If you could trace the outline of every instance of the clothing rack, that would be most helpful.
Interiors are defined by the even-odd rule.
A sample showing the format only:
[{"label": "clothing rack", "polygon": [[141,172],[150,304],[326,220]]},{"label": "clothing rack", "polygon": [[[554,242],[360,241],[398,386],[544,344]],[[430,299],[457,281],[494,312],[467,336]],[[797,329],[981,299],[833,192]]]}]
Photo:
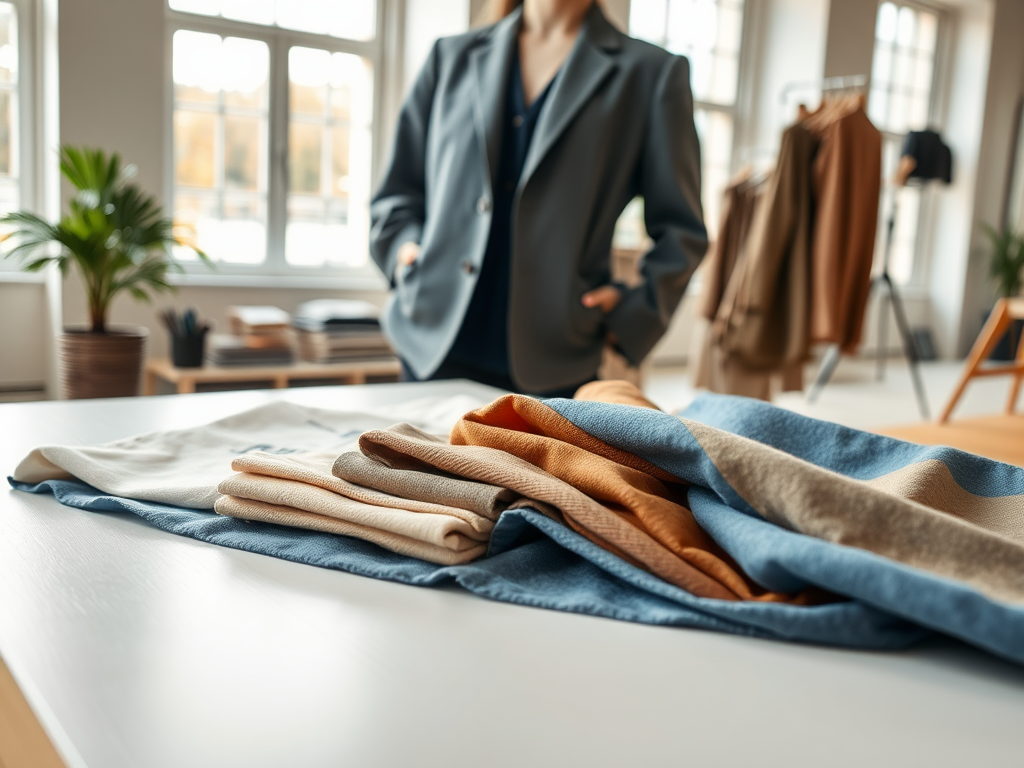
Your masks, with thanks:
[{"label": "clothing rack", "polygon": [[792,81],[784,85],[780,92],[780,103],[784,105],[788,103],[788,98],[793,92],[813,88],[825,92],[844,90],[863,89],[868,83],[868,75],[851,75],[847,76],[830,77],[818,80],[798,81]]}]

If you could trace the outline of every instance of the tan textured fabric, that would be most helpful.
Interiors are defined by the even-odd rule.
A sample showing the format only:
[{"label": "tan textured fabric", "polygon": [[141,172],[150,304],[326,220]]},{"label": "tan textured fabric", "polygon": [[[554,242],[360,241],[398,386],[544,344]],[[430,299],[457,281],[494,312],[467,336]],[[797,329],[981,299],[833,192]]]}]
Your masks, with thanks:
[{"label": "tan textured fabric", "polygon": [[881,185],[882,135],[871,123],[861,105],[856,105],[827,124],[820,132],[820,144],[813,168],[816,197],[816,217],[813,240],[812,341],[838,343],[845,353],[854,352],[859,345],[871,280]]},{"label": "tan textured fabric", "polygon": [[946,464],[938,460],[929,460],[907,466],[866,482],[872,487],[890,494],[905,498],[948,514],[1017,542],[1024,545],[1024,495],[992,497],[983,497],[972,494],[957,483]]},{"label": "tan textured fabric", "polygon": [[[838,544],[868,550],[887,558],[971,585],[994,599],[1024,604],[1024,546],[1020,524],[1024,519],[1024,497],[1005,498],[999,510],[988,504],[977,513],[954,515],[959,502],[965,501],[942,494],[943,511],[921,503],[934,498],[931,491],[922,494],[921,489],[938,476],[932,466],[913,465],[901,471],[902,477],[865,482],[831,472],[758,442],[694,422],[683,420],[723,477],[749,505],[769,521],[798,532]],[[907,473],[922,472],[923,483],[909,482]],[[916,493],[916,500],[893,491]]]},{"label": "tan textured fabric", "polygon": [[368,540],[400,553],[443,564],[467,561],[484,554],[494,524],[493,519],[462,508],[419,500],[401,498],[347,482],[330,474],[335,458],[333,453],[276,455],[255,453],[236,458],[231,465],[238,473],[222,481],[217,489],[222,495],[216,502],[215,511],[224,515],[352,536]]},{"label": "tan textured fabric", "polygon": [[456,550],[438,546],[385,531],[332,517],[298,510],[290,507],[230,496],[221,496],[214,506],[218,514],[245,520],[269,523],[358,538],[374,543],[391,551],[443,565],[452,565],[470,561],[486,553],[486,544],[482,543],[466,549]]},{"label": "tan textured fabric", "polygon": [[293,481],[322,489],[351,500],[378,507],[392,508],[412,512],[455,517],[472,526],[474,530],[489,533],[501,509],[485,502],[492,496],[485,491],[476,494],[484,502],[471,506],[447,502],[440,498],[433,499],[398,496],[379,488],[367,487],[335,476],[332,469],[342,457],[351,456],[366,458],[355,452],[347,452],[338,457],[333,453],[316,453],[275,455],[257,452],[236,458],[230,467],[239,472]]},{"label": "tan textured fabric", "polygon": [[[782,601],[805,603],[821,598],[815,594],[784,595],[765,591],[748,579],[717,544],[698,526],[685,505],[685,485],[644,460],[614,448],[589,435],[544,404],[525,396],[509,395],[468,415],[451,430],[452,449],[484,451],[499,448],[532,469],[537,477],[551,478],[540,496],[517,486],[516,491],[551,504],[561,512],[567,525],[604,548],[697,595],[727,599]],[[518,478],[508,477],[499,485],[522,481]],[[502,471],[500,464],[491,469]]]},{"label": "tan textured fabric", "polygon": [[724,292],[702,354],[706,373],[699,373],[697,381],[713,391],[770,399],[770,375],[782,374],[783,389],[802,388],[801,370],[808,354],[810,331],[811,242],[812,210],[811,163],[815,138],[799,123],[785,130],[776,168],[759,203],[748,236]]},{"label": "tan textured fabric", "polygon": [[334,461],[331,471],[337,478],[396,497],[466,510],[490,520],[497,520],[499,514],[519,497],[507,489],[483,483],[467,481],[437,472],[411,470],[394,468],[361,453],[349,452],[341,455]]}]

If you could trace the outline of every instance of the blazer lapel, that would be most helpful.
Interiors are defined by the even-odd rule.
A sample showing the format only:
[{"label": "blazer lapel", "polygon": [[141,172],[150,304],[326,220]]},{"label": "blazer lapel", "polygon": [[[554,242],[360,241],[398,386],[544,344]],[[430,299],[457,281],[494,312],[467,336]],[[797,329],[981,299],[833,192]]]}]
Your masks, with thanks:
[{"label": "blazer lapel", "polygon": [[477,97],[474,111],[478,139],[484,150],[491,183],[492,191],[498,171],[501,139],[501,131],[513,45],[517,44],[521,17],[521,7],[493,27],[487,40],[471,52],[470,56]]},{"label": "blazer lapel", "polygon": [[616,67],[614,59],[606,54],[604,50],[616,50],[620,45],[619,32],[605,19],[596,1],[592,6],[571,52],[554,82],[548,102],[543,109],[527,157],[520,181],[521,189],[554,144],[605,79]]}]

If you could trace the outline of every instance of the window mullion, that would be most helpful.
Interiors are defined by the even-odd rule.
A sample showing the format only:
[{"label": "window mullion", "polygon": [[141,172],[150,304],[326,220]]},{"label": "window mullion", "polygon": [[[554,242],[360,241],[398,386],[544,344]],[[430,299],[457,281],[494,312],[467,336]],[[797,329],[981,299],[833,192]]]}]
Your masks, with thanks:
[{"label": "window mullion", "polygon": [[288,157],[288,41],[281,36],[275,36],[271,52],[271,76],[268,150],[269,158],[268,219],[268,236],[267,267],[274,272],[286,271],[285,248],[287,219]]}]

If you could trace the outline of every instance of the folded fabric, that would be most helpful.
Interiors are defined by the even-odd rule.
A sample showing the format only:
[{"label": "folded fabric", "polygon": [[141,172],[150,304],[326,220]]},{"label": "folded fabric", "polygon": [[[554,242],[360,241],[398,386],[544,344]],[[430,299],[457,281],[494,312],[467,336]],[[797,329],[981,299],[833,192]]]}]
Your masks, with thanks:
[{"label": "folded fabric", "polygon": [[374,412],[350,413],[312,408],[279,401],[194,428],[146,434],[97,446],[45,446],[34,450],[16,467],[13,476],[16,481],[33,484],[46,480],[77,478],[109,494],[196,508],[211,508],[217,496],[217,484],[230,473],[230,464],[236,457],[255,451],[284,455],[312,451],[331,451],[336,455],[355,446],[357,436],[366,429],[383,428],[400,420],[412,420],[425,429],[445,431],[470,407],[480,406],[481,400],[462,396],[451,398],[424,398]]},{"label": "folded fabric", "polygon": [[346,452],[337,457],[332,466],[333,475],[345,481],[408,500],[437,504],[467,510],[491,520],[497,520],[500,513],[520,497],[508,489],[484,483],[468,481],[440,472],[405,469],[394,467],[358,452]]},{"label": "folded fabric", "polygon": [[[221,496],[216,503],[215,509],[218,515],[235,518],[358,538],[375,544],[396,553],[443,565],[467,562],[486,553],[486,543],[470,541],[461,536],[455,543],[459,548],[435,545],[423,540],[394,533],[380,527],[381,520],[369,514],[362,514],[373,524],[361,525],[335,516],[316,514],[303,509],[232,496]],[[348,510],[350,517],[360,517],[352,511]]]},{"label": "folded fabric", "polygon": [[[257,452],[235,458],[230,467],[235,471],[266,480],[277,479],[291,481],[315,487],[349,499],[369,505],[453,518],[468,526],[474,532],[469,536],[482,540],[489,534],[498,515],[516,497],[498,489],[486,487],[479,491],[472,487],[481,484],[458,481],[466,489],[465,493],[469,501],[486,500],[495,495],[491,491],[499,491],[508,501],[504,503],[479,504],[475,506],[459,503],[463,499],[453,498],[449,501],[400,497],[383,489],[379,490],[337,477],[331,471],[346,456],[368,461],[361,453],[350,452],[336,458],[336,454],[327,452],[283,455],[274,455]],[[223,488],[235,478],[229,478],[221,483],[221,493],[236,493]]]},{"label": "folded fabric", "polygon": [[393,551],[441,564],[465,562],[483,555],[494,522],[471,511],[437,504],[406,500],[354,485],[331,475],[329,471],[334,461],[334,454],[304,454],[278,456],[256,453],[235,459],[231,467],[239,472],[222,481],[218,489],[223,495],[215,503],[215,511],[222,515],[363,538]]},{"label": "folded fabric", "polygon": [[[819,596],[811,591],[792,596],[763,590],[732,565],[729,556],[695,523],[689,511],[679,503],[686,493],[681,487],[669,488],[643,468],[666,477],[665,473],[646,462],[582,436],[578,437],[591,451],[550,440],[542,444],[531,442],[536,450],[521,450],[522,444],[513,444],[518,436],[527,441],[537,436],[507,430],[509,440],[501,441],[501,447],[460,444],[458,424],[449,445],[407,424],[365,432],[359,439],[360,450],[388,466],[401,469],[427,468],[504,488],[554,508],[566,524],[609,551],[698,596],[725,599],[767,600],[807,603]],[[512,396],[499,399],[493,406],[504,409],[510,403],[543,409],[563,423],[551,409],[528,397]],[[636,466],[625,466],[598,454],[607,453]],[[546,469],[562,471],[562,479]]]}]

